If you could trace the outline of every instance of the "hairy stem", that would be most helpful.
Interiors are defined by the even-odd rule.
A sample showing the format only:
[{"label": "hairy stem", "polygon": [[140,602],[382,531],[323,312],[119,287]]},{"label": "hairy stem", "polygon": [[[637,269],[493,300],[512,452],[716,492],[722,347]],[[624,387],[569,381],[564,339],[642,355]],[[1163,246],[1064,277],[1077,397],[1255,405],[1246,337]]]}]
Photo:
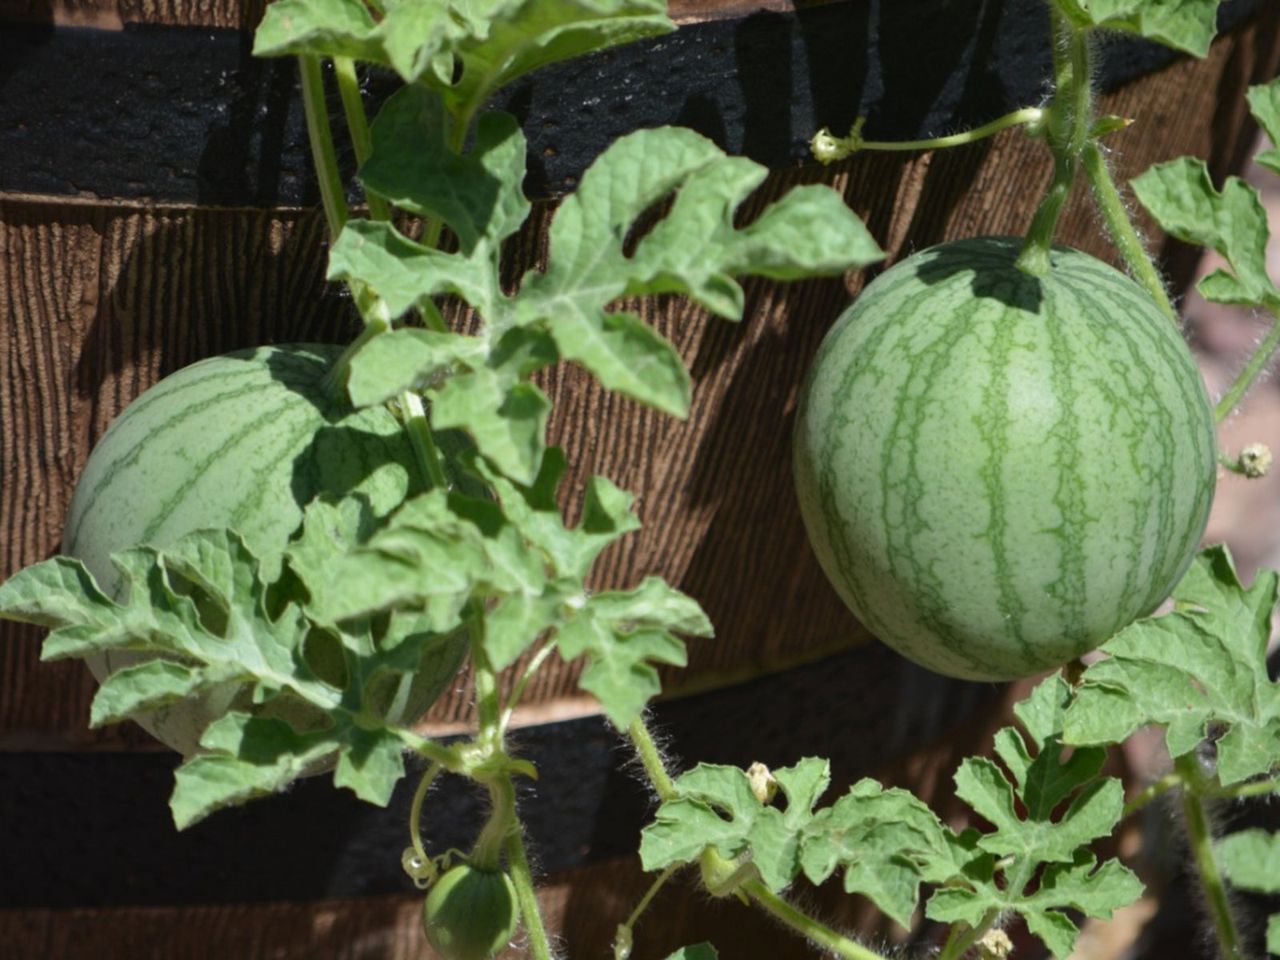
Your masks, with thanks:
[{"label": "hairy stem", "polygon": [[1192,752],[1175,760],[1175,769],[1183,780],[1182,803],[1189,847],[1198,870],[1202,888],[1213,922],[1222,960],[1244,960],[1240,939],[1230,907],[1224,882],[1213,855],[1213,838],[1203,800],[1204,777]]},{"label": "hairy stem", "polygon": [[504,733],[508,729],[516,707],[520,700],[527,685],[556,647],[556,641],[552,640],[545,643],[530,660],[525,670],[513,688],[503,708],[500,721],[500,727]]},{"label": "hairy stem", "polygon": [[1082,167],[1092,190],[1096,205],[1103,219],[1112,240],[1135,279],[1149,294],[1166,317],[1176,323],[1178,318],[1162,279],[1135,228],[1100,148],[1092,140],[1085,145],[1082,155]]},{"label": "hairy stem", "polygon": [[[537,900],[535,886],[518,819],[514,819],[512,830],[507,833],[504,846],[509,872],[516,890],[522,918],[528,939],[530,955],[535,960],[552,960],[553,954]],[[509,777],[503,777],[504,789],[510,792],[514,810],[514,790]]]},{"label": "hairy stem", "polygon": [[509,834],[518,829],[515,807],[515,795],[510,776],[505,773],[486,783],[490,792],[491,808],[489,816],[474,845],[469,859],[472,866],[490,872],[500,869],[501,857]]},{"label": "hairy stem", "polygon": [[[347,125],[358,163],[364,165],[371,153],[371,140],[369,126],[362,99],[354,61],[347,57],[335,57],[333,61],[339,91]],[[365,191],[370,215],[373,220],[384,221],[390,219],[390,206],[383,197]]]},{"label": "hairy stem", "polygon": [[625,943],[616,938],[614,945],[615,960],[627,960],[630,956],[632,947],[631,940],[633,931],[640,918],[661,889],[679,869],[679,865],[670,865],[652,883],[625,922],[619,926],[618,937],[625,938]]},{"label": "hairy stem", "polygon": [[1126,803],[1122,812],[1122,819],[1132,815],[1145,807],[1157,798],[1165,793],[1182,785],[1182,777],[1176,773],[1170,773],[1151,784]]},{"label": "hairy stem", "polygon": [[741,889],[752,901],[777,920],[828,952],[846,960],[884,960],[882,955],[840,935],[812,918],[769,890],[760,880],[746,882]]},{"label": "hairy stem", "polygon": [[1228,787],[1219,787],[1209,792],[1213,797],[1232,798],[1238,799],[1250,797],[1263,796],[1280,793],[1280,778],[1269,778],[1267,779],[1239,784]]},{"label": "hairy stem", "polygon": [[470,647],[481,740],[493,747],[501,747],[502,732],[500,724],[501,710],[497,680],[484,647],[484,636],[485,624],[483,611],[477,601],[473,600],[468,605],[468,623]]},{"label": "hairy stem", "polygon": [[336,239],[349,217],[326,107],[323,78],[319,56],[302,54],[298,58],[305,115],[311,151],[316,170],[323,207],[331,238]]},{"label": "hairy stem", "polygon": [[1089,140],[1092,121],[1092,98],[1090,70],[1090,42],[1087,33],[1076,29],[1056,8],[1050,7],[1054,35],[1053,46],[1055,92],[1045,123],[1046,140],[1054,156],[1054,177],[1035,214],[1017,264],[1020,269],[1032,275],[1044,275],[1049,269],[1049,257],[1058,221],[1075,180],[1081,152]]},{"label": "hairy stem", "polygon": [[635,748],[643,766],[658,795],[659,799],[664,802],[674,798],[676,794],[676,788],[649,730],[642,717],[637,717],[629,726],[627,732]]},{"label": "hairy stem", "polygon": [[1258,377],[1267,366],[1280,344],[1280,297],[1271,297],[1263,304],[1272,315],[1273,323],[1271,329],[1255,350],[1230,387],[1215,406],[1215,419],[1219,424],[1226,419],[1241,401]]}]

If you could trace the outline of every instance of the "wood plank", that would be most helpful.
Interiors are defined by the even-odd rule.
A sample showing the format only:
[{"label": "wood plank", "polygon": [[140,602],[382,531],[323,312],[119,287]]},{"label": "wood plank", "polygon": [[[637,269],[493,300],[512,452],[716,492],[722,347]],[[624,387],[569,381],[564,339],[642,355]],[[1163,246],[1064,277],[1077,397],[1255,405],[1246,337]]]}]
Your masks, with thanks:
[{"label": "wood plank", "polygon": [[[363,958],[370,960],[430,960],[439,956],[427,946],[421,927],[419,895],[317,902],[151,908],[0,911],[0,936],[11,956],[60,960],[205,960],[210,957],[234,957],[238,960],[276,960],[283,957]],[[657,958],[687,943],[714,938],[724,957],[769,957],[778,960],[802,960],[812,955],[808,946],[759,913],[733,901],[710,901],[679,879],[666,887],[637,932],[637,955]],[[608,863],[554,878],[539,897],[564,957],[607,957],[614,931],[643,893],[648,882],[631,861]],[[516,946],[499,954],[500,960],[516,960],[526,954]]]},{"label": "wood plank", "polygon": [[[0,421],[6,424],[0,448],[0,577],[54,552],[70,490],[92,444],[126,403],[160,375],[199,357],[260,341],[336,337],[346,321],[342,299],[324,287],[322,231],[315,212],[165,208],[9,197],[0,199],[0,287],[8,291],[9,311],[0,330]],[[542,383],[558,406],[551,432],[576,466],[567,483],[571,496],[580,491],[588,473],[603,473],[637,494],[644,528],[604,556],[596,585],[624,585],[655,572],[701,600],[719,629],[717,640],[692,644],[690,669],[677,682],[703,685],[816,656],[866,639],[824,581],[803,538],[791,490],[787,434],[799,383],[821,336],[863,281],[862,276],[789,285],[748,281],[746,323],[722,324],[679,298],[657,298],[641,312],[675,343],[694,372],[695,402],[688,421],[670,420],[600,391],[571,368],[554,370]],[[894,255],[959,235],[1021,232],[1051,171],[1042,146],[1013,131],[989,142],[946,153],[857,157],[827,170],[813,167],[775,172],[759,195],[763,201],[800,182],[827,182],[840,191]],[[1119,177],[1124,180],[1154,162],[1189,152],[1209,157],[1218,174],[1237,168],[1253,135],[1240,94],[1276,72],[1278,11],[1274,6],[1256,25],[1221,40],[1205,62],[1184,60],[1102,99],[1102,109],[1141,120],[1109,141]],[[114,730],[88,734],[82,727],[93,686],[77,664],[38,665],[36,633],[0,626],[5,683],[0,691],[0,742],[127,746],[137,738]],[[1062,240],[1111,258],[1084,197],[1076,196],[1062,224]],[[550,205],[543,205],[513,249],[512,274],[538,261]],[[575,671],[552,668],[531,692],[536,703],[575,696]],[[428,717],[433,724],[465,722],[471,707],[461,684]],[[1169,261],[1183,279],[1189,264],[1168,244]]]}]

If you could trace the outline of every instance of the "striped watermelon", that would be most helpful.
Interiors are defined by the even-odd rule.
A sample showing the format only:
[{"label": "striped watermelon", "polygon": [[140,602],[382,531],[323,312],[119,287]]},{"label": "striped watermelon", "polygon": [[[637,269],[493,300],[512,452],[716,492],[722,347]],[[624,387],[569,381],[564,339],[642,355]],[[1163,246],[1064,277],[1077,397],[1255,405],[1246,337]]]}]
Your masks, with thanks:
[{"label": "striped watermelon", "polygon": [[[382,406],[356,411],[325,389],[324,375],[343,348],[335,345],[300,344],[258,348],[206,359],[174,373],[142,394],[112,425],[92,453],[75,492],[64,533],[63,552],[82,560],[106,593],[121,589],[109,554],[141,543],[163,546],[197,529],[232,527],[243,536],[270,580],[279,575],[285,543],[302,519],[302,506],[319,494],[364,493],[376,514],[384,515],[399,505],[419,476],[406,434],[394,414]],[[239,685],[229,684],[226,689],[155,711],[140,721],[154,736],[185,755],[195,752],[203,727],[244,697]],[[454,675],[465,647],[461,638],[429,649],[409,691],[374,691],[376,701],[401,704],[392,719],[409,722],[421,715]],[[119,651],[88,661],[98,680],[139,657]],[[306,704],[292,703],[278,714],[303,729],[325,720]],[[320,643],[307,652],[320,676],[333,676],[332,664],[314,661],[326,652]],[[401,679],[388,673],[388,685]]]},{"label": "striped watermelon", "polygon": [[981,238],[939,245],[901,261],[870,284],[827,334],[802,392],[795,437],[795,478],[803,518],[818,559],[840,596],[871,631],[906,657],[940,673],[967,679],[1011,679],[1058,666],[1091,649],[1163,600],[1188,566],[1207,522],[1216,474],[1214,421],[1203,383],[1183,340],[1142,289],[1120,272],[1080,252],[1057,247],[1048,276],[1032,279],[1013,266],[1021,242],[1010,238]]}]

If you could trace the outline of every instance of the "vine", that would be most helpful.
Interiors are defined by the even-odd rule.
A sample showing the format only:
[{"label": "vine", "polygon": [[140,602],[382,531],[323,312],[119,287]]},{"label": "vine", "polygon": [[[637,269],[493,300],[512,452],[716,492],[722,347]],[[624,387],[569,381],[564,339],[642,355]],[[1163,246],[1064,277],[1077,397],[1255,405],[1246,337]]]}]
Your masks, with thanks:
[{"label": "vine", "polygon": [[[150,657],[107,678],[94,701],[92,723],[115,722],[234,684],[243,697],[209,725],[176,776],[172,806],[179,829],[323,768],[365,801],[386,805],[411,753],[428,762],[413,794],[403,868],[427,896],[425,931],[432,943],[469,943],[491,956],[515,929],[500,916],[475,931],[431,895],[464,881],[515,904],[531,957],[552,960],[555,950],[540,910],[513,778],[538,775],[507,743],[508,726],[528,685],[554,654],[578,666],[581,685],[634,750],[657,804],[638,846],[642,866],[657,876],[616,931],[614,960],[632,956],[638,922],[670,878],[685,870],[712,896],[738,898],[829,954],[853,960],[883,957],[797,906],[791,885],[835,878],[905,928],[923,916],[944,926],[939,960],[1007,956],[1006,926],[1019,921],[1058,958],[1073,950],[1077,915],[1106,919],[1142,894],[1140,879],[1116,858],[1099,861],[1092,845],[1159,796],[1176,791],[1223,960],[1246,957],[1226,883],[1271,890],[1278,882],[1257,865],[1274,836],[1227,844],[1209,830],[1206,801],[1274,794],[1280,762],[1280,688],[1267,676],[1265,654],[1278,583],[1268,571],[1246,589],[1222,547],[1189,558],[1168,614],[1136,619],[1116,632],[1087,666],[1076,660],[1038,684],[993,741],[994,756],[966,758],[955,773],[955,794],[985,827],[953,828],[911,793],[864,778],[830,800],[830,763],[806,757],[780,769],[703,764],[670,770],[644,713],[660,690],[659,667],[684,665],[687,641],[713,632],[698,602],[655,576],[622,590],[589,587],[596,557],[639,525],[631,495],[601,476],[588,479],[572,512],[563,503],[564,453],[545,441],[550,404],[534,375],[560,361],[578,364],[609,389],[669,415],[688,413],[691,381],[676,347],[618,304],[621,298],[678,293],[724,319],[740,319],[746,298],[735,277],[835,276],[877,262],[884,254],[835,191],[814,185],[793,189],[744,226],[733,215],[768,172],[685,129],[639,130],[610,145],[561,204],[548,234],[546,266],[503,286],[503,249],[531,212],[523,191],[527,145],[515,117],[483,108],[493,91],[553,62],[675,29],[657,0],[507,0],[486,17],[460,4],[368,6],[360,0],[281,0],[270,7],[255,40],[258,55],[297,57],[309,136],[331,243],[328,278],[348,285],[364,327],[324,374],[324,385],[358,409],[396,411],[422,482],[393,511],[370,518],[367,500],[352,493],[301,503],[302,521],[270,565],[234,529],[194,530],[170,544],[117,550],[121,589],[105,590],[80,559],[61,557],[28,568],[0,587],[0,614],[49,627],[45,659],[127,650]],[[869,150],[950,148],[1019,128],[1046,143],[1054,168],[1016,262],[1031,278],[1051,275],[1056,225],[1072,189],[1083,176],[1120,257],[1159,313],[1177,320],[1167,289],[1132,222],[1099,140],[1128,122],[1094,114],[1092,51],[1099,31],[1126,31],[1201,55],[1213,34],[1217,0],[1186,0],[1178,17],[1156,0],[1051,0],[1054,95],[966,132],[893,144],[819,131],[811,149],[825,163]],[[1216,249],[1229,265],[1200,283],[1206,298],[1280,312],[1280,292],[1265,271],[1266,216],[1251,189],[1233,177],[1219,191],[1199,160],[1157,165],[1131,183],[1136,196],[1170,235]],[[456,642],[470,655],[476,727],[462,742],[445,745],[374,705],[377,678],[395,677],[402,700],[427,654]],[[441,776],[463,776],[486,790],[491,808],[468,853],[430,854],[422,830]],[[1126,803],[1120,782],[1103,774],[1107,750],[1148,725],[1163,728],[1174,770]],[[349,210],[325,103],[325,62],[331,63],[370,216]],[[1265,337],[1213,411],[1219,423],[1236,407],[1280,346],[1280,324]],[[366,65],[396,72],[404,84],[368,122],[357,72]],[[1274,139],[1280,131],[1280,81],[1250,92],[1253,114]],[[341,657],[341,681],[307,660],[316,634],[333,637]],[[298,702],[327,717],[328,726],[300,729],[268,708]],[[1222,463],[1249,476],[1265,473],[1270,453],[1251,447]],[[451,328],[444,320],[448,300],[471,310],[474,333]],[[523,663],[504,701],[501,676]],[[674,957],[715,956],[701,944]],[[631,233],[646,217],[657,220],[638,240]],[[1280,920],[1268,942],[1280,953]],[[1262,160],[1280,173],[1280,154]]]}]

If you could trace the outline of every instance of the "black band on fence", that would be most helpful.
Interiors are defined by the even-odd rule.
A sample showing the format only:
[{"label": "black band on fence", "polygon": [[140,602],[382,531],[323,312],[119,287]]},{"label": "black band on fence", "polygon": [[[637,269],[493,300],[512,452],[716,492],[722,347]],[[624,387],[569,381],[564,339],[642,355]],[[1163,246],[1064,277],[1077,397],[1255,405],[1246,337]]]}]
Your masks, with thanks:
[{"label": "black band on fence", "polygon": [[[546,69],[504,91],[497,104],[520,118],[529,141],[529,190],[535,197],[562,194],[615,136],[638,128],[677,123],[703,132],[727,150],[777,168],[806,161],[808,139],[821,125],[843,135],[856,117],[865,114],[868,139],[912,139],[963,130],[1043,99],[1050,58],[1044,0],[863,0],[684,26],[672,35],[607,51]],[[0,24],[0,193],[25,193],[225,206],[291,206],[317,203],[293,59],[255,60],[249,33],[229,29],[135,26],[116,31]],[[1109,89],[1170,61],[1171,50],[1119,35],[1102,46],[1101,87]],[[1237,25],[1263,6],[1263,0],[1235,0],[1220,9],[1223,28]],[[373,77],[368,84],[370,100],[377,103],[397,86],[394,77]]]},{"label": "black band on fence", "polygon": [[[166,807],[178,758],[170,752],[30,753],[0,753],[0,850],[11,869],[0,871],[0,903],[7,909],[298,901],[413,891],[399,864],[408,841],[408,814],[420,765],[401,781],[387,810],[360,802],[325,775],[300,782],[287,792],[219,813],[179,834]],[[923,671],[874,643],[809,665],[724,689],[660,703],[653,710],[654,727],[674,756],[745,766],[757,760],[778,768],[814,754],[831,758],[835,784],[848,783],[947,736],[995,705],[1002,687],[951,680]],[[628,744],[599,716],[518,729],[513,735],[517,750],[540,768],[536,789],[521,789],[520,811],[539,869],[551,872],[636,852],[639,832],[653,804]],[[425,804],[421,828],[432,852],[469,848],[482,824],[484,801],[469,781],[447,776],[439,778]]]}]

